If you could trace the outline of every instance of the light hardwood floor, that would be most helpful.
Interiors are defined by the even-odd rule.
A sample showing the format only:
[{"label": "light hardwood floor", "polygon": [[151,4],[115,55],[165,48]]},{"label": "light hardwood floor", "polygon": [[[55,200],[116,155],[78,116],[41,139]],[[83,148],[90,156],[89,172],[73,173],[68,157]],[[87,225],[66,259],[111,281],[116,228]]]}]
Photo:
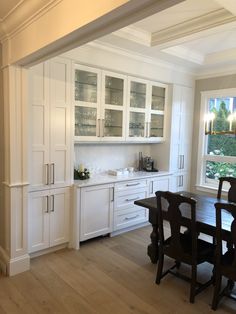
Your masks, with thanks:
[{"label": "light hardwood floor", "polygon": [[[79,251],[65,249],[60,251],[35,258],[31,260],[31,270],[10,278],[0,277],[0,313],[22,313],[26,314],[43,313],[116,314],[122,314],[137,313],[141,314],[176,313],[214,313],[210,308],[213,291],[212,287],[196,297],[195,304],[189,304],[189,284],[171,275],[165,277],[159,286],[155,284],[156,265],[151,264],[146,253],[146,247],[150,241],[149,237],[151,228],[147,227],[111,238],[101,238],[90,241],[82,245]],[[216,313],[236,313],[236,303],[231,300],[224,300]],[[199,271],[201,278],[211,274],[211,267],[204,264]],[[187,266],[182,268],[187,271]],[[167,263],[172,262],[167,259]]]}]

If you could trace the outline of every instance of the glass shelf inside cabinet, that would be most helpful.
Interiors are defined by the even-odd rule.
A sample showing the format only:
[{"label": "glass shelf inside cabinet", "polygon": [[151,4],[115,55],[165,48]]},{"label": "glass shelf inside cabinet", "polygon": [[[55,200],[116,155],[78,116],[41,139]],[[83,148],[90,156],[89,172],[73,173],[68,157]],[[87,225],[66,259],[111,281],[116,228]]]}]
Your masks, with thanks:
[{"label": "glass shelf inside cabinet", "polygon": [[123,88],[124,84],[124,80],[122,79],[109,76],[106,76],[105,79],[105,103],[107,104],[119,106],[123,106],[123,92],[124,92]]},{"label": "glass shelf inside cabinet", "polygon": [[163,137],[163,133],[164,117],[163,115],[153,114],[151,114],[150,132],[150,137]]},{"label": "glass shelf inside cabinet", "polygon": [[75,106],[75,136],[96,136],[97,122],[97,112],[96,108],[92,108]]},{"label": "glass shelf inside cabinet", "polygon": [[131,82],[130,95],[130,107],[135,108],[145,108],[146,104],[146,84],[137,82]]},{"label": "glass shelf inside cabinet", "polygon": [[130,112],[129,130],[129,137],[144,137],[145,117],[145,114],[143,113],[134,112]]},{"label": "glass shelf inside cabinet", "polygon": [[75,72],[75,100],[78,101],[88,102],[92,103],[96,103],[97,101],[97,74],[95,73],[76,69]]},{"label": "glass shelf inside cabinet", "polygon": [[165,100],[165,88],[164,88],[157,86],[152,86],[152,98],[151,109],[154,110],[164,110]]},{"label": "glass shelf inside cabinet", "polygon": [[122,137],[122,128],[123,112],[118,110],[114,110],[106,109],[105,112],[104,132],[104,136],[107,137]]}]

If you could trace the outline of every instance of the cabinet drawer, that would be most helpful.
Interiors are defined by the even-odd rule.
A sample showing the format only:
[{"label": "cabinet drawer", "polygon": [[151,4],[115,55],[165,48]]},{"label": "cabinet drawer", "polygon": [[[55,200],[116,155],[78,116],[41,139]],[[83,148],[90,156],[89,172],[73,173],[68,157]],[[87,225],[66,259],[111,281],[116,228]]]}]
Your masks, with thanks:
[{"label": "cabinet drawer", "polygon": [[120,211],[115,212],[114,217],[114,231],[118,230],[135,225],[140,223],[147,222],[148,220],[148,210],[145,208],[139,207],[137,210],[137,206],[136,208],[132,210]]},{"label": "cabinet drawer", "polygon": [[133,181],[128,181],[116,184],[115,187],[116,191],[126,191],[138,188],[143,188],[147,187],[147,180],[131,180]]},{"label": "cabinet drawer", "polygon": [[144,189],[135,190],[134,192],[130,193],[131,191],[128,191],[129,193],[123,194],[125,195],[121,194],[116,195],[115,200],[115,210],[122,210],[128,208],[132,208],[136,205],[134,205],[134,201],[148,197],[147,196],[147,190],[143,188]]}]

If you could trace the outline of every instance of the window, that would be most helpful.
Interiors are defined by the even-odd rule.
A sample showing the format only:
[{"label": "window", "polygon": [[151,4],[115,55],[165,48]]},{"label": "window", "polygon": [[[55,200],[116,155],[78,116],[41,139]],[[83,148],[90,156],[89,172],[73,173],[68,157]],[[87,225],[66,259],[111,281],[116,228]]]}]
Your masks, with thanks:
[{"label": "window", "polygon": [[[236,89],[230,89],[226,90],[212,91],[206,92],[202,92],[201,105],[201,118],[199,136],[198,176],[198,185],[208,187],[218,187],[218,178],[222,176],[229,176],[236,177],[236,136],[233,134],[217,134],[217,132],[228,131],[233,131],[236,127]],[[213,113],[215,118],[211,122],[211,130],[213,134],[205,135],[206,126],[205,125],[204,117]],[[232,121],[232,115],[234,118]]]}]

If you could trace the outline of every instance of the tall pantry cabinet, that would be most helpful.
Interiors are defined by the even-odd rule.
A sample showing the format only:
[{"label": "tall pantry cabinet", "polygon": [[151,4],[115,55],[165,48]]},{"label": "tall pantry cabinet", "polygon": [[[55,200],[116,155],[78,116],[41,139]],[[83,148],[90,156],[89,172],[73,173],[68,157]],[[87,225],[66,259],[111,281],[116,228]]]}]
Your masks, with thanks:
[{"label": "tall pantry cabinet", "polygon": [[193,99],[194,91],[192,88],[178,85],[174,85],[173,88],[172,109],[171,130],[171,138],[170,161],[170,170],[173,172],[171,189],[175,192],[184,190],[187,191],[189,190],[190,181],[191,151],[192,144],[193,120],[193,109],[194,103]]},{"label": "tall pantry cabinet", "polygon": [[30,139],[29,174],[30,178],[28,215],[29,235],[28,241],[29,245],[28,249],[30,253],[68,242],[69,238],[70,198],[71,172],[71,141],[72,137],[71,126],[72,109],[71,104],[71,63],[68,59],[56,58],[35,66],[30,69],[29,89],[30,131]]}]

